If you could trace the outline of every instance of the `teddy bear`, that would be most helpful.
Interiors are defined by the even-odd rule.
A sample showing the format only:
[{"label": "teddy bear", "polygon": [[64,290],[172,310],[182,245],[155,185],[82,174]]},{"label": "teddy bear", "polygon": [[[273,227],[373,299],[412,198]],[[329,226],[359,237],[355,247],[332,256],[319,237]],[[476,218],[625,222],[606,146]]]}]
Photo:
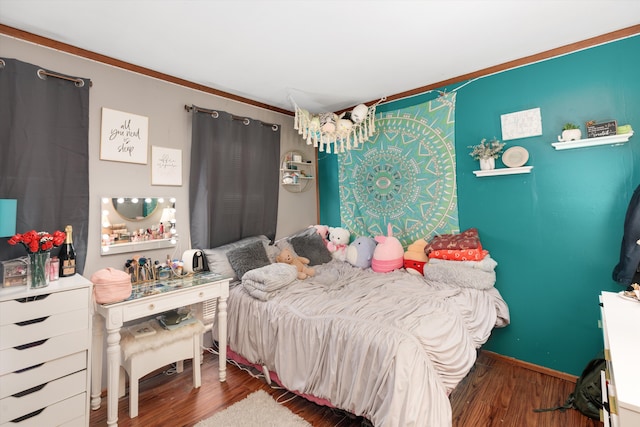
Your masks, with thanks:
[{"label": "teddy bear", "polygon": [[329,227],[329,240],[327,244],[327,248],[331,254],[332,258],[342,261],[346,261],[346,253],[350,238],[350,232],[342,227]]},{"label": "teddy bear", "polygon": [[297,268],[298,272],[297,278],[301,280],[315,275],[315,270],[308,266],[310,260],[304,257],[294,256],[291,250],[285,248],[280,252],[276,258],[276,262],[289,264],[294,266]]}]

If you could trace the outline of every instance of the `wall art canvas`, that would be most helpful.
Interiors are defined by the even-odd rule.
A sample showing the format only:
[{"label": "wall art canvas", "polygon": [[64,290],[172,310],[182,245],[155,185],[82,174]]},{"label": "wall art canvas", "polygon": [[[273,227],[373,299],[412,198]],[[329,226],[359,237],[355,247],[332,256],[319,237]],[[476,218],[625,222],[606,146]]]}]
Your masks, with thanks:
[{"label": "wall art canvas", "polygon": [[102,107],[100,160],[104,160],[133,163],[142,164],[147,164],[148,152],[148,117],[110,109]]},{"label": "wall art canvas", "polygon": [[405,247],[417,240],[439,234],[459,231],[456,189],[454,128],[455,120],[455,92],[422,104],[395,111],[380,113],[376,116],[376,133],[369,141],[338,156],[341,223],[355,236],[387,235],[387,223],[392,225],[393,234]]},{"label": "wall art canvas", "polygon": [[540,108],[532,108],[534,109],[525,110],[501,115],[502,141],[542,135],[542,127],[541,112]]},{"label": "wall art canvas", "polygon": [[178,149],[174,149],[155,146],[152,146],[151,157],[152,166],[151,169],[151,185],[182,186],[182,150]]}]

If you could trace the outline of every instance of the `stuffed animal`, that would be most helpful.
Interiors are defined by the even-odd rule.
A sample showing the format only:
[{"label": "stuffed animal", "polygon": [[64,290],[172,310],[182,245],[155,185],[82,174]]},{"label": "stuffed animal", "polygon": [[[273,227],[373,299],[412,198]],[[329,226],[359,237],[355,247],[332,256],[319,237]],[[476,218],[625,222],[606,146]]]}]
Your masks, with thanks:
[{"label": "stuffed animal", "polygon": [[374,251],[377,244],[374,238],[368,237],[359,237],[348,246],[346,254],[346,261],[352,265],[364,269],[371,267],[371,264]]},{"label": "stuffed animal", "polygon": [[297,278],[301,280],[315,275],[315,270],[307,265],[311,262],[308,258],[303,257],[299,257],[294,256],[290,250],[285,248],[279,254],[276,258],[276,262],[289,264],[293,265],[297,268],[298,272]]},{"label": "stuffed animal", "polygon": [[401,268],[403,265],[403,260],[404,250],[401,244],[397,238],[393,237],[391,224],[388,224],[388,236],[376,236],[375,240],[378,244],[375,249],[372,260],[372,269],[376,272],[386,273]]},{"label": "stuffed animal", "polygon": [[342,227],[329,227],[329,241],[327,245],[327,248],[331,254],[332,258],[344,261],[346,260],[346,250],[349,243],[350,237],[350,232]]},{"label": "stuffed animal", "polygon": [[425,247],[427,243],[425,239],[420,239],[409,245],[409,246],[404,254],[404,267],[406,271],[412,274],[420,275],[424,275],[424,267],[429,259],[425,252]]},{"label": "stuffed animal", "polygon": [[317,232],[322,238],[322,239],[326,246],[328,243],[329,227],[325,225],[312,225],[314,226],[309,226],[315,228]]}]

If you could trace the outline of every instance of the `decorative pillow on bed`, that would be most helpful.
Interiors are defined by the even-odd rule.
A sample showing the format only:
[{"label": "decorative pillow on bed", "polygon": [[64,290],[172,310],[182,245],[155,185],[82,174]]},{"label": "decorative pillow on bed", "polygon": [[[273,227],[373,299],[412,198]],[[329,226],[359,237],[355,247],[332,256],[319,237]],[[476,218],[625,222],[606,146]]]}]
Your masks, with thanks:
[{"label": "decorative pillow on bed", "polygon": [[331,261],[332,257],[321,236],[314,232],[313,234],[301,235],[290,238],[290,242],[295,252],[299,256],[307,258],[310,260],[309,266],[320,265]]},{"label": "decorative pillow on bed", "polygon": [[431,251],[438,250],[454,250],[477,249],[482,249],[477,229],[475,228],[470,228],[458,234],[446,234],[433,237],[425,247],[424,251],[428,255]]},{"label": "decorative pillow on bed", "polygon": [[232,280],[239,280],[227,257],[228,252],[234,249],[242,247],[257,241],[262,242],[265,249],[269,246],[270,240],[264,235],[259,236],[253,236],[241,239],[241,240],[213,248],[203,250],[207,258],[207,263],[210,271],[216,272],[225,276],[232,278]]},{"label": "decorative pillow on bed", "polygon": [[227,253],[227,257],[231,266],[239,279],[242,279],[243,276],[247,271],[266,266],[270,264],[264,245],[261,241],[257,241],[244,246],[231,250]]}]

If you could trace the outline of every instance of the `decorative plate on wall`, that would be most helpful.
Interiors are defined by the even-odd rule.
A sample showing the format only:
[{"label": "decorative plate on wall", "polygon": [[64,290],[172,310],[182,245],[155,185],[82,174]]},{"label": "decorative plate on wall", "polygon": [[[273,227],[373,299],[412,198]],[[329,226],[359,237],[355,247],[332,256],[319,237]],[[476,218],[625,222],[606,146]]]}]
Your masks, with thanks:
[{"label": "decorative plate on wall", "polygon": [[503,163],[508,167],[512,168],[524,166],[528,160],[529,156],[528,151],[524,147],[518,146],[513,146],[508,149],[503,153],[502,158]]}]

